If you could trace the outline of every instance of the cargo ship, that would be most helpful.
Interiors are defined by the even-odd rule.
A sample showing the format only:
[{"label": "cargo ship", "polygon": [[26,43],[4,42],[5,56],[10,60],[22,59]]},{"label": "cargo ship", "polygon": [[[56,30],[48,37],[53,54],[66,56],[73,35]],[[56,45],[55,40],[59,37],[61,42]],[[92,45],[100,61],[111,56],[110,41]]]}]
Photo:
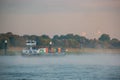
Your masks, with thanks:
[{"label": "cargo ship", "polygon": [[36,41],[34,40],[27,40],[26,42],[26,46],[22,51],[22,55],[25,56],[64,56],[65,54],[65,49],[59,48],[53,48],[52,46],[52,42],[49,43],[49,47],[45,47],[39,48],[36,47]]}]

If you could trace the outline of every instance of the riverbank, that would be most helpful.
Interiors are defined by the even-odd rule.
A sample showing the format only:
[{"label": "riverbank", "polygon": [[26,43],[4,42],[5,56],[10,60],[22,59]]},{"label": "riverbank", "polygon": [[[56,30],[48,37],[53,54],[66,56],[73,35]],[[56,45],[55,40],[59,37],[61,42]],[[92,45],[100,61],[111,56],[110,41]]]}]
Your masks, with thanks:
[{"label": "riverbank", "polygon": [[100,49],[93,48],[81,48],[83,49],[75,48],[69,48],[67,49],[69,54],[76,53],[76,54],[83,53],[120,53],[120,49],[109,49],[99,48]]},{"label": "riverbank", "polygon": [[[22,49],[24,48],[21,47],[11,47],[7,49],[7,55],[17,55],[21,54]],[[5,53],[4,49],[1,49],[0,51],[0,55],[4,55]]]},{"label": "riverbank", "polygon": [[[81,48],[83,49],[77,48],[67,48],[66,50],[66,54],[76,54],[89,53],[119,53],[120,55],[120,49],[106,49],[100,48],[102,49],[88,48]],[[20,55],[23,48],[21,47],[9,47],[11,48],[7,49],[7,55]],[[4,50],[0,50],[0,55],[4,55],[5,51],[4,53]]]}]

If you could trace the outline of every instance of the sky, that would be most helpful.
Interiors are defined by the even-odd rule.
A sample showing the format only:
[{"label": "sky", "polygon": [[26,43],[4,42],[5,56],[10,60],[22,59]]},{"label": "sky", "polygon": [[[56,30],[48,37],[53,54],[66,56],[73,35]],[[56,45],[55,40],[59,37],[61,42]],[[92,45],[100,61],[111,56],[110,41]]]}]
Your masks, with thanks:
[{"label": "sky", "polygon": [[0,33],[12,32],[15,34],[23,35],[27,34],[32,35],[41,35],[45,34],[51,36],[51,37],[55,35],[65,35],[71,33],[80,35],[91,39],[95,38],[99,38],[101,34],[106,33],[104,34],[109,34],[111,38],[116,38],[120,39],[120,30],[119,32],[120,26],[120,0],[0,0]]}]

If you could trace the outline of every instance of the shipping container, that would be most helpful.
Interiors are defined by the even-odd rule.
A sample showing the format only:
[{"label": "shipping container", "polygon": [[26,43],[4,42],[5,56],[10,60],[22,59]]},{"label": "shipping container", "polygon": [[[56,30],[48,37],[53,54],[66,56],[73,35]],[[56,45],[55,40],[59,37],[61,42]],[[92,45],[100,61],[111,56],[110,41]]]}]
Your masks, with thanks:
[{"label": "shipping container", "polygon": [[58,48],[58,53],[61,53],[61,48]]}]

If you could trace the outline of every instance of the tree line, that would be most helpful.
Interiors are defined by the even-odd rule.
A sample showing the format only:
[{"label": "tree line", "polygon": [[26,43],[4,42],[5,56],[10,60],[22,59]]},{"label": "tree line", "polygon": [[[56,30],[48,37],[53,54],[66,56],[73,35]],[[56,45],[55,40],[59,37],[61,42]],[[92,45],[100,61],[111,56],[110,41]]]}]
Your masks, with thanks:
[{"label": "tree line", "polygon": [[8,46],[9,47],[25,47],[25,44],[26,40],[34,40],[38,43],[37,44],[36,43],[37,47],[47,47],[49,46],[49,42],[52,41],[53,44],[51,45],[54,47],[70,48],[120,48],[120,40],[119,40],[115,38],[111,39],[109,35],[107,34],[103,34],[97,39],[87,39],[86,37],[78,35],[70,34],[62,35],[58,36],[60,35],[54,35],[53,38],[51,38],[47,35],[39,35],[41,36],[33,35],[24,35],[22,36],[11,33],[13,32],[8,32],[6,33],[1,33],[0,36],[0,49],[3,49],[4,48],[5,40],[7,40]]}]

